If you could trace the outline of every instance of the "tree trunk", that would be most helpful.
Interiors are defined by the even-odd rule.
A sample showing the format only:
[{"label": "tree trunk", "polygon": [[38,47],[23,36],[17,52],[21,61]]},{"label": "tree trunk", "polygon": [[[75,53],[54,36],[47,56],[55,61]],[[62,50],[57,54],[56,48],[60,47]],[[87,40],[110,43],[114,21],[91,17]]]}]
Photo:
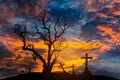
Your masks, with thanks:
[{"label": "tree trunk", "polygon": [[48,58],[47,61],[48,59],[47,63],[49,67],[50,66],[51,58],[51,44],[49,44],[48,49]]},{"label": "tree trunk", "polygon": [[51,67],[47,65],[48,66],[43,66],[43,71],[41,71],[45,74],[50,74],[52,70],[52,68]]}]

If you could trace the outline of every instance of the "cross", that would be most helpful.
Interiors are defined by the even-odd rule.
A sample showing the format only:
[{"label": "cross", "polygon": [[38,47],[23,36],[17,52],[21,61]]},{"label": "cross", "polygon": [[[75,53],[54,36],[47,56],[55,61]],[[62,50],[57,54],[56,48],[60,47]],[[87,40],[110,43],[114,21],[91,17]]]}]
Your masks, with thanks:
[{"label": "cross", "polygon": [[32,67],[30,65],[29,69],[29,73],[31,73],[31,71]]},{"label": "cross", "polygon": [[70,67],[73,69],[76,67],[74,64]]},{"label": "cross", "polygon": [[74,75],[75,73],[74,68],[77,67],[73,64],[71,67],[73,70],[72,74]]},{"label": "cross", "polygon": [[63,71],[63,72],[67,72],[64,70],[64,67],[62,67],[66,64],[58,63],[61,65],[57,67],[61,68],[59,67],[61,67]]},{"label": "cross", "polygon": [[87,69],[88,65],[88,59],[92,59],[92,57],[88,57],[88,52],[87,54],[86,52],[85,57],[81,57],[81,59],[85,59],[85,66]]}]

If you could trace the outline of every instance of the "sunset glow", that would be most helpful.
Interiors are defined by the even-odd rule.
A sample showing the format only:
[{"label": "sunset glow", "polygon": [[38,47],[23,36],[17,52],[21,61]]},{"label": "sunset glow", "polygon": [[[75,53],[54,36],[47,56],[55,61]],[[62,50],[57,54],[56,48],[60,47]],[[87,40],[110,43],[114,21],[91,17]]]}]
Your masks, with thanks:
[{"label": "sunset glow", "polygon": [[[36,27],[42,27],[42,26],[38,19],[42,16],[39,14],[45,12],[46,14],[45,18],[46,22],[48,19],[48,24],[49,26],[53,26],[57,16],[62,16],[61,22],[58,26],[66,21],[66,23],[69,27],[65,32],[60,38],[58,41],[62,41],[63,42],[62,47],[65,47],[62,51],[54,53],[58,55],[58,59],[55,64],[52,70],[52,72],[62,72],[62,69],[58,66],[60,66],[60,63],[64,64],[64,67],[67,72],[73,71],[71,70],[73,69],[69,66],[75,65],[75,69],[76,73],[79,73],[83,71],[82,68],[84,67],[85,61],[85,60],[80,59],[81,56],[85,56],[85,53],[88,53],[90,57],[92,55],[93,59],[89,61],[90,69],[96,69],[91,73],[96,74],[105,73],[105,75],[109,75],[115,77],[120,78],[120,68],[117,66],[120,66],[120,57],[120,4],[120,0],[0,0],[0,49],[1,47],[0,54],[0,79],[19,74],[20,74],[23,70],[26,74],[29,70],[30,65],[32,68],[32,72],[42,72],[43,66],[42,61],[41,63],[40,59],[34,60],[32,54],[34,54],[30,51],[28,51],[22,50],[23,43],[21,38],[13,32],[13,28],[15,27],[15,24],[19,24],[23,27],[27,26],[27,30],[29,34],[28,33],[26,37],[27,43],[25,44],[33,44],[36,51],[43,56],[43,57],[47,62],[48,52],[48,48],[47,46],[38,34],[34,33],[37,32]],[[54,33],[53,28],[53,27],[49,30],[51,30],[51,33],[52,37],[55,32]],[[58,46],[58,43],[56,42],[55,46]],[[55,54],[52,58],[52,60],[55,56]],[[42,32],[45,33],[44,29]],[[52,50],[54,49],[52,46]],[[115,74],[117,75],[112,75]]]}]

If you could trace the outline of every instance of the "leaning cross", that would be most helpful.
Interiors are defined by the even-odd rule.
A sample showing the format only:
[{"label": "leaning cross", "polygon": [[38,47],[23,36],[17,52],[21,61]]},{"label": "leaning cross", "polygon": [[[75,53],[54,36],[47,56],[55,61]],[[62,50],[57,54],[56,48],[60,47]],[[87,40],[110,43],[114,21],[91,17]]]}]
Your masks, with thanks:
[{"label": "leaning cross", "polygon": [[87,54],[86,52],[85,57],[81,57],[81,59],[85,59],[85,66],[87,69],[88,65],[88,59],[92,59],[92,57],[88,57],[88,52]]},{"label": "leaning cross", "polygon": [[67,72],[63,69],[65,68],[63,67],[65,64],[60,63],[60,66],[57,67],[61,67],[63,71],[63,72]]}]

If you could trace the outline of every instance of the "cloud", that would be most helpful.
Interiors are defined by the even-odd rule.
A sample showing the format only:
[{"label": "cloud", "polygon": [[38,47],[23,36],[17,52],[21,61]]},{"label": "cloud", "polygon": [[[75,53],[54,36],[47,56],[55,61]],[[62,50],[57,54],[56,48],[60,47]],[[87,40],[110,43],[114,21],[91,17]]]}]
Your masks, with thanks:
[{"label": "cloud", "polygon": [[99,57],[95,60],[94,60],[89,63],[91,70],[92,73],[96,75],[104,75],[113,77],[120,78],[119,73],[120,75],[119,69],[120,71],[120,66],[119,68],[120,64],[119,65],[120,61],[119,59],[120,59],[119,57],[120,49],[116,48],[118,49],[113,49],[108,51],[103,54],[99,55]]},{"label": "cloud", "polygon": [[0,50],[1,48],[0,53],[0,60],[6,58],[7,57],[8,58],[14,56],[14,54],[6,48],[4,44],[0,42]]},{"label": "cloud", "polygon": [[11,69],[0,68],[1,75],[3,78],[12,77],[10,76],[14,76],[19,73],[18,72],[16,69],[11,70]]},{"label": "cloud", "polygon": [[[117,66],[119,66],[119,50],[115,49],[120,47],[120,37],[119,31],[120,33],[120,26],[119,28],[120,22],[120,11],[119,13],[120,7],[120,1],[118,0],[78,0],[30,0],[0,0],[0,11],[1,9],[0,16],[0,46],[1,50],[0,51],[0,60],[2,61],[1,66],[2,75],[9,75],[11,70],[11,74],[19,72],[24,69],[22,68],[25,66],[29,67],[28,63],[32,62],[33,63],[34,71],[42,70],[41,69],[42,65],[39,65],[39,63],[35,63],[32,59],[31,54],[31,52],[26,51],[28,52],[21,51],[22,42],[21,42],[17,36],[9,31],[13,26],[14,24],[19,23],[24,25],[26,24],[28,28],[28,30],[34,32],[34,26],[38,24],[38,20],[37,22],[35,18],[39,13],[43,11],[47,12],[48,16],[54,18],[57,14],[61,14],[64,18],[68,20],[68,25],[71,26],[68,30],[64,36],[66,40],[65,39],[65,43],[69,44],[69,47],[62,53],[59,61],[65,62],[69,62],[68,64],[70,65],[74,63],[77,63],[77,66],[82,65],[83,61],[79,60],[79,57],[83,55],[85,51],[90,51],[91,55],[96,57],[95,60],[91,61],[90,64],[92,68],[96,68],[96,72],[94,73],[101,73],[99,74],[105,73],[105,75],[111,75],[112,72],[116,74],[120,74]],[[46,47],[42,41],[40,40],[32,40],[37,38],[39,38],[35,36],[33,39],[34,34],[30,33],[32,34],[32,36],[28,36],[27,38],[29,42],[34,44],[37,51],[45,57],[47,56],[43,54],[46,53]],[[8,69],[8,74],[6,72]],[[100,66],[96,66],[100,64]],[[37,68],[35,67],[39,67],[39,69]],[[115,67],[115,69],[112,68]]]},{"label": "cloud", "polygon": [[105,41],[115,46],[116,45],[120,45],[120,32],[119,34],[120,30],[120,29],[119,25],[118,27],[114,27],[110,25],[111,26],[97,26],[97,28],[102,32],[100,34],[103,36],[104,40]]},{"label": "cloud", "polygon": [[81,37],[86,40],[93,40],[91,39],[96,40],[100,40],[101,36],[97,33],[100,31],[96,28],[97,23],[98,25],[99,23],[98,24],[95,18],[94,20],[92,20],[86,23],[85,25],[81,26],[81,32],[79,37]]},{"label": "cloud", "polygon": [[[81,37],[86,40],[91,40],[91,39],[103,41],[104,43],[104,41],[109,42],[106,44],[110,44],[114,43],[112,44],[117,43],[114,45],[119,44],[119,25],[118,21],[119,23],[119,18],[115,16],[119,16],[118,12],[115,14],[112,13],[116,12],[119,8],[116,6],[120,3],[116,3],[116,1],[110,2],[105,0],[101,0],[104,2],[99,1],[97,2],[96,0],[92,1],[88,1],[90,0],[87,1],[91,3],[89,3],[91,7],[94,6],[90,4],[93,4],[106,5],[101,7],[102,8],[97,8],[97,7],[96,5],[96,10],[92,10],[87,12],[86,24],[85,22],[85,24],[81,26],[81,30],[80,37]],[[107,31],[108,29],[110,30],[111,28],[111,32]],[[103,33],[104,35],[104,36],[102,35]],[[104,27],[104,31],[103,29]],[[108,32],[110,33],[107,33]]]},{"label": "cloud", "polygon": [[71,1],[67,0],[61,0],[63,1],[58,0],[54,0],[49,3],[47,11],[49,15],[50,14],[52,16],[58,15],[59,14],[66,19],[71,26],[74,26],[75,23],[79,23],[79,20],[85,17],[84,12],[85,14],[84,10],[85,11],[84,7],[80,5],[80,1],[76,2],[78,1],[70,0]]}]

